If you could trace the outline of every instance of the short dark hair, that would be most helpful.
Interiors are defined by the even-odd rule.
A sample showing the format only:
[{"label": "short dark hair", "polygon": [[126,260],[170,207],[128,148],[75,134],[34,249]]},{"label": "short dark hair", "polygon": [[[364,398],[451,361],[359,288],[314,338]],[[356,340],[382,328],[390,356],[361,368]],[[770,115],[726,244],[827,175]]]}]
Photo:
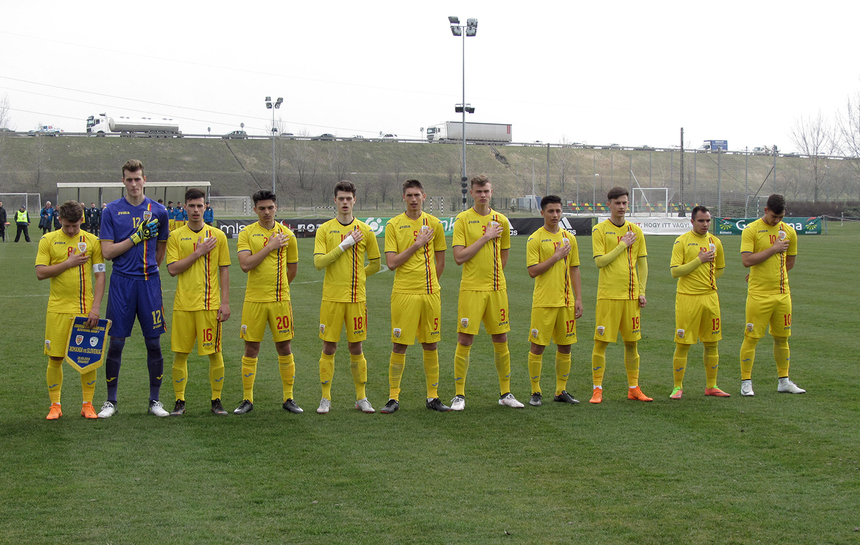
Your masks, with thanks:
[{"label": "short dark hair", "polygon": [[416,179],[409,179],[404,182],[402,188],[402,193],[405,194],[406,190],[412,188],[418,188],[423,194],[424,190],[422,183]]},{"label": "short dark hair", "polygon": [[84,208],[82,204],[73,200],[68,200],[58,207],[59,214],[59,218],[73,223],[79,221],[83,216]]},{"label": "short dark hair", "polygon": [[333,193],[336,198],[338,192],[349,192],[353,194],[354,198],[356,193],[356,188],[354,184],[350,181],[346,180],[342,180],[335,185]]},{"label": "short dark hair", "polygon": [[185,194],[185,200],[186,204],[189,200],[204,198],[205,200],[205,192],[197,188],[188,188]]},{"label": "short dark hair", "polygon": [[766,206],[770,211],[776,214],[783,214],[785,211],[785,200],[783,195],[777,194],[771,194],[768,198]]},{"label": "short dark hair", "polygon": [[554,195],[547,195],[541,199],[540,204],[541,210],[545,210],[546,207],[550,204],[561,204],[561,197]]},{"label": "short dark hair", "polygon": [[611,201],[619,198],[622,196],[629,196],[629,191],[625,188],[619,186],[611,188],[607,194],[607,201]]},{"label": "short dark hair", "polygon": [[275,203],[277,202],[275,193],[267,189],[263,189],[256,192],[251,196],[255,206],[256,206],[259,201],[266,200],[270,200]]},{"label": "short dark hair", "polygon": [[143,163],[139,160],[135,159],[130,159],[122,166],[122,172],[123,178],[126,171],[131,172],[135,172],[140,171],[142,175],[145,175],[144,171],[144,167]]},{"label": "short dark hair", "polygon": [[697,214],[700,212],[705,212],[709,213],[710,212],[708,208],[699,204],[692,209],[691,215],[691,219],[695,219]]},{"label": "short dark hair", "polygon": [[470,187],[474,187],[476,185],[482,187],[490,183],[491,183],[487,175],[482,174],[476,176],[471,179],[471,183]]}]

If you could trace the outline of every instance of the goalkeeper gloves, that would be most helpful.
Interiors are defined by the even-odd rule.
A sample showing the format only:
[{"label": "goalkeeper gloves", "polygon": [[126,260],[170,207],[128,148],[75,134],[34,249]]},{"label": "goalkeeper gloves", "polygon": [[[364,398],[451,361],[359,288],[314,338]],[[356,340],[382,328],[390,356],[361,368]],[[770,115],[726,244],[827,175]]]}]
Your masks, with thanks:
[{"label": "goalkeeper gloves", "polygon": [[154,238],[158,235],[158,227],[159,223],[157,218],[156,218],[147,223],[141,223],[137,230],[129,237],[135,246],[140,242]]}]

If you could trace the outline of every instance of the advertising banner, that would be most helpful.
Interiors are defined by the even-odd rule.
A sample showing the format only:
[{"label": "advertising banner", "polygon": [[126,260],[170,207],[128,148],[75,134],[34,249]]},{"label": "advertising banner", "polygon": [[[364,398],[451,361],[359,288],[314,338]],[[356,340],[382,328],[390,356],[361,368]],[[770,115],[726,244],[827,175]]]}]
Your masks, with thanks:
[{"label": "advertising banner", "polygon": [[[279,220],[277,221],[292,230],[298,238],[314,237],[317,229],[331,218],[300,218]],[[561,226],[576,236],[590,236],[592,227],[592,217],[562,217]],[[543,224],[543,218],[509,218],[511,225],[511,236],[528,236]],[[245,219],[241,220],[219,220],[219,226],[228,237],[235,238],[247,226],[257,221],[252,219]],[[389,219],[378,217],[359,217],[359,219],[368,225],[378,237],[384,237],[384,229]],[[455,217],[439,217],[447,236],[452,236]]]},{"label": "advertising banner", "polygon": [[[818,235],[822,234],[822,221],[821,217],[785,217],[782,221],[794,228],[798,235]],[[757,220],[759,218],[717,218],[717,225],[715,231],[717,235],[740,235],[747,225]]]},{"label": "advertising banner", "polygon": [[100,319],[95,327],[91,329],[84,327],[88,318],[79,316],[74,318],[74,322],[70,332],[66,357],[66,361],[79,372],[84,373],[98,368],[103,364],[104,359],[107,334],[112,324],[111,320]]}]

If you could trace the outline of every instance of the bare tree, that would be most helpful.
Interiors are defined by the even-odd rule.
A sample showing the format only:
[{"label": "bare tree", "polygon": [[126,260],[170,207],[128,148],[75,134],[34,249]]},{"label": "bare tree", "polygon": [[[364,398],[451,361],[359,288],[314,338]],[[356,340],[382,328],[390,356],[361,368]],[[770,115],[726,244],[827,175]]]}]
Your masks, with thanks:
[{"label": "bare tree", "polygon": [[0,100],[0,128],[10,128],[11,120],[10,109],[11,111],[10,103],[8,97],[5,93]]},{"label": "bare tree", "polygon": [[812,180],[812,202],[818,202],[828,173],[827,157],[833,153],[835,139],[830,125],[819,112],[816,117],[798,118],[795,122],[790,132],[790,138],[800,153],[809,156],[808,163],[811,170]]}]

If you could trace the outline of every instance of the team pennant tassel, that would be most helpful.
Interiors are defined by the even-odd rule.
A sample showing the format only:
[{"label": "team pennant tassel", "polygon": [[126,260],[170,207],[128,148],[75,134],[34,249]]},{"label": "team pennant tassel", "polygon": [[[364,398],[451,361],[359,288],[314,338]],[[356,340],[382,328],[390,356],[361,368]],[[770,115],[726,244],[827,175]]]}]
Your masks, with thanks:
[{"label": "team pennant tassel", "polygon": [[94,328],[86,328],[87,317],[79,316],[74,318],[74,320],[70,333],[66,357],[66,361],[80,373],[88,372],[100,368],[104,362],[107,335],[112,323],[110,319],[100,319]]}]

